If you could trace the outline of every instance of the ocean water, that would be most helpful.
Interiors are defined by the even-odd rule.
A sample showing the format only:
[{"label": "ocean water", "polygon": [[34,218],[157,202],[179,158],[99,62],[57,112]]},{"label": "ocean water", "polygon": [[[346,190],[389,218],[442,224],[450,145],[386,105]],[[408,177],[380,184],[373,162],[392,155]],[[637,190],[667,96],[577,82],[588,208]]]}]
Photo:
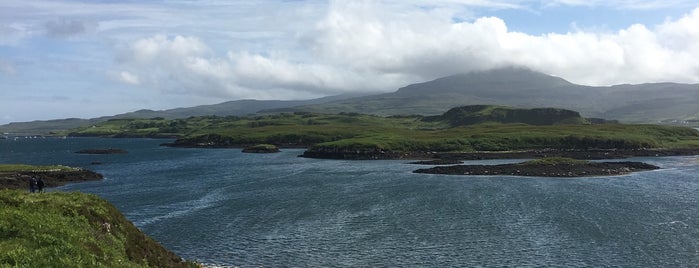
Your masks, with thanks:
[{"label": "ocean water", "polygon": [[[213,266],[236,267],[611,267],[699,267],[699,157],[665,157],[632,159],[658,165],[664,169],[621,176],[570,179],[487,176],[458,176],[415,174],[410,172],[420,167],[403,161],[343,161],[299,158],[300,150],[285,150],[277,154],[244,154],[235,149],[189,149],[161,147],[162,140],[140,139],[49,138],[37,139],[0,140],[0,163],[57,164],[85,167],[105,175],[106,180],[68,185],[55,190],[94,193],[112,202],[139,228],[181,256]],[[88,148],[121,148],[130,152],[122,155],[79,155],[72,152]],[[516,160],[470,162],[497,164]],[[97,160],[103,164],[89,165]]]}]

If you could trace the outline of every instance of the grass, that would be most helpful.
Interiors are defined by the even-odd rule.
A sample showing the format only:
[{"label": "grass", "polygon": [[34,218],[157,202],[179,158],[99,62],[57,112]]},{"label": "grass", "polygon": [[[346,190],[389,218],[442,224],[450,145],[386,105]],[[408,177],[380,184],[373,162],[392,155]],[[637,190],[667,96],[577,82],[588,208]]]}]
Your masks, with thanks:
[{"label": "grass", "polygon": [[[631,149],[654,148],[699,148],[699,132],[690,128],[664,125],[588,124],[579,120],[572,124],[566,120],[552,125],[534,125],[519,123],[485,123],[457,126],[453,126],[454,117],[441,120],[437,117],[407,116],[383,117],[353,113],[331,114],[295,113],[242,117],[220,117],[212,116],[173,120],[157,119],[131,119],[111,120],[91,128],[75,130],[71,135],[97,135],[94,133],[109,133],[100,136],[123,136],[144,135],[153,137],[173,135],[179,137],[175,144],[187,146],[212,147],[245,147],[257,144],[271,144],[281,147],[309,147],[313,150],[364,150],[460,152],[477,151],[496,151],[538,149]],[[487,108],[482,110],[491,114],[504,108],[499,107]]]},{"label": "grass", "polygon": [[546,158],[542,158],[528,161],[518,164],[526,166],[530,165],[567,165],[584,164],[591,163],[588,161],[569,158],[563,157],[544,157]]},{"label": "grass", "polygon": [[35,172],[39,171],[76,171],[80,169],[71,167],[59,165],[46,165],[42,166],[22,164],[0,164],[0,172],[12,172],[31,171]]},{"label": "grass", "polygon": [[28,194],[23,191],[13,190],[0,190],[0,267],[196,267],[197,264],[190,262],[182,262],[178,256],[168,251],[152,239],[144,235],[132,224],[111,204],[95,195],[79,193],[63,193],[57,192],[38,194]]}]

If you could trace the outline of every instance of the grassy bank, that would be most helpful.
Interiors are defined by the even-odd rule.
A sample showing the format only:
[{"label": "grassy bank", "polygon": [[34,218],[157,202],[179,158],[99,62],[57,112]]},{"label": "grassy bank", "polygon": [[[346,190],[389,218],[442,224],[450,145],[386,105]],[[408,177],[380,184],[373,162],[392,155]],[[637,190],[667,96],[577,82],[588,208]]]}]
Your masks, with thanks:
[{"label": "grassy bank", "polygon": [[194,263],[183,262],[179,257],[142,233],[111,204],[95,195],[79,193],[62,193],[58,192],[38,194],[28,194],[24,191],[14,190],[0,190],[0,267],[197,267]]}]

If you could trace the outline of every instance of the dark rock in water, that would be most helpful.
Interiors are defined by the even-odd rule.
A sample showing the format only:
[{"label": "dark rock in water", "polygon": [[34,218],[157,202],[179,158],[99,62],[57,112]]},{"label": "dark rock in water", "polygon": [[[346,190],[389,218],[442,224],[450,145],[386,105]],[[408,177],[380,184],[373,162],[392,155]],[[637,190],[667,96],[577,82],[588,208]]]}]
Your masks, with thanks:
[{"label": "dark rock in water", "polygon": [[548,164],[528,164],[524,163],[493,165],[465,165],[443,166],[416,170],[415,173],[441,174],[454,175],[497,175],[548,177],[576,177],[621,175],[633,172],[660,169],[656,166],[639,162],[582,162],[580,163]]},{"label": "dark rock in water", "polygon": [[409,164],[428,165],[449,165],[462,164],[463,162],[456,159],[438,159],[434,160],[418,161],[409,163]]},{"label": "dark rock in water", "polygon": [[127,151],[120,149],[111,148],[108,148],[104,149],[86,149],[77,151],[74,153],[83,154],[124,154],[128,153]]},{"label": "dark rock in water", "polygon": [[248,147],[247,147],[242,150],[242,152],[247,153],[276,153],[280,152],[279,148],[277,146],[268,144],[260,144]]},{"label": "dark rock in water", "polygon": [[94,161],[89,164],[94,165],[100,165],[103,163],[99,161]]}]

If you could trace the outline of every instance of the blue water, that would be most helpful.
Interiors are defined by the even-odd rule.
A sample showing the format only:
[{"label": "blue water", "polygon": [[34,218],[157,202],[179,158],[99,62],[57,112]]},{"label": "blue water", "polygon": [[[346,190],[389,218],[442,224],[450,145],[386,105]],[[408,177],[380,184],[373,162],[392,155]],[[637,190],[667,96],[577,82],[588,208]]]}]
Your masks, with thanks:
[{"label": "blue water", "polygon": [[[139,228],[181,256],[215,266],[266,267],[623,267],[699,267],[699,157],[636,158],[632,159],[662,166],[661,170],[622,176],[572,179],[482,176],[474,177],[416,174],[410,172],[419,167],[403,161],[342,161],[299,158],[300,150],[286,150],[278,154],[243,154],[234,149],[188,149],[160,147],[163,140],[69,138],[0,140],[0,163],[57,164],[85,167],[105,175],[105,180],[64,186],[57,190],[95,193],[112,202]],[[81,148],[125,148],[129,155],[82,155],[71,153]],[[472,163],[504,163],[509,161],[476,161]],[[89,165],[98,160],[102,165]]]}]

